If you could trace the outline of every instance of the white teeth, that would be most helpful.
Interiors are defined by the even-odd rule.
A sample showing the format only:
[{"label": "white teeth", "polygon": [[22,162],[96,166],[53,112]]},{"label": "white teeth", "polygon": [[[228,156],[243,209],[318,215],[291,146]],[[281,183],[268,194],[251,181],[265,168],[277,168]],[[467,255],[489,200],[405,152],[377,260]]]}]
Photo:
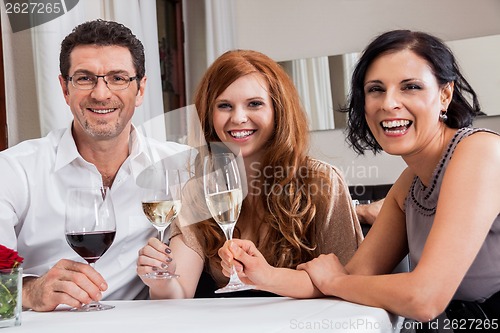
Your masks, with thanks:
[{"label": "white teeth", "polygon": [[99,114],[106,114],[114,111],[114,109],[91,109],[91,111]]},{"label": "white teeth", "polygon": [[230,131],[230,135],[236,138],[243,138],[248,136],[254,133],[255,132],[250,130],[246,130],[244,131]]},{"label": "white teeth", "polygon": [[407,120],[394,120],[392,121],[383,121],[382,124],[383,127],[386,128],[405,127],[409,125],[411,121]]},{"label": "white teeth", "polygon": [[401,135],[405,133],[406,131],[406,129],[389,130],[387,128],[386,132],[389,132],[393,134],[401,134]]}]

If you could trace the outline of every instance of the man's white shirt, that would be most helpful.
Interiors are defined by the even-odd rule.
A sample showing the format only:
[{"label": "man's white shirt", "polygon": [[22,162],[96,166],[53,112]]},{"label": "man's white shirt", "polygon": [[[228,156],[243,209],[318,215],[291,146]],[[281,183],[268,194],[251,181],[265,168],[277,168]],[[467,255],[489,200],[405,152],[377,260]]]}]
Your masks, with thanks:
[{"label": "man's white shirt", "polygon": [[[70,247],[66,242],[64,228],[66,192],[69,188],[102,186],[102,178],[96,167],[82,158],[78,152],[70,128],[55,130],[43,138],[23,142],[0,153],[0,244],[17,250],[25,259],[22,266],[27,274],[42,275],[63,258],[84,262]],[[142,212],[141,201],[142,191],[136,181],[139,175],[157,162],[178,167],[184,167],[193,156],[189,147],[171,142],[161,142],[146,138],[133,128],[130,141],[129,156],[120,168],[109,192],[113,201],[117,222],[116,236],[113,243],[106,253],[97,261],[95,267],[108,283],[108,290],[103,294],[103,299],[132,299],[145,296],[140,294],[144,287],[136,272],[136,264],[139,249],[146,245],[149,238],[156,236],[156,231]]]}]

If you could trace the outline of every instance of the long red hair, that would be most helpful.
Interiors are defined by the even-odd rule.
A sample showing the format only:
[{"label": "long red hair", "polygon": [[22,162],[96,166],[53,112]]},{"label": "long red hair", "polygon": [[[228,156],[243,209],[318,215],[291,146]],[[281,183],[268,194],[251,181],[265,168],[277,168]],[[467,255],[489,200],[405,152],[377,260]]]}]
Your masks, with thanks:
[{"label": "long red hair", "polygon": [[[223,54],[208,68],[197,89],[194,100],[206,141],[209,142],[220,141],[213,126],[213,112],[216,98],[224,92],[226,88],[239,78],[252,73],[260,73],[267,82],[274,109],[275,129],[274,133],[268,142],[261,163],[261,167],[272,168],[267,170],[287,170],[281,173],[262,174],[261,184],[269,188],[276,186],[282,189],[287,189],[286,193],[276,193],[261,191],[261,200],[266,210],[263,223],[269,224],[269,231],[266,236],[257,246],[271,265],[278,267],[293,267],[318,255],[315,241],[317,238],[314,220],[327,216],[316,216],[316,206],[322,205],[327,206],[325,195],[312,195],[307,189],[309,184],[318,184],[329,177],[325,173],[309,171],[305,173],[299,171],[308,168],[309,160],[307,155],[309,144],[309,132],[307,118],[301,104],[298,93],[291,79],[280,65],[262,53],[249,50],[233,50]],[[208,220],[198,225],[199,235],[210,265],[214,269],[220,269],[220,259],[217,255],[217,251],[226,240],[217,224],[212,220]],[[242,210],[249,209],[244,200]]]}]

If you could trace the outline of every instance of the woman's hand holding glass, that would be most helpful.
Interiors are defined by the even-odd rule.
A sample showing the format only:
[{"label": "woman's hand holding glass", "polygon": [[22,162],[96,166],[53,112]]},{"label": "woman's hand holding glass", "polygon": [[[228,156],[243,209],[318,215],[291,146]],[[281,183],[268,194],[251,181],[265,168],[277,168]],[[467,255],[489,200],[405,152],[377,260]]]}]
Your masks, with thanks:
[{"label": "woman's hand holding glass", "polygon": [[221,262],[223,274],[228,277],[231,275],[233,268],[238,274],[242,282],[246,284],[255,285],[256,289],[267,290],[266,285],[275,280],[272,277],[274,268],[269,264],[261,253],[256,247],[252,241],[239,239],[234,239],[225,242],[224,246],[220,248],[218,252],[219,256],[222,260]]},{"label": "woman's hand holding glass", "polygon": [[[170,254],[170,250],[167,245],[162,243],[164,240],[164,233],[171,223],[178,215],[181,209],[182,204],[181,197],[182,187],[181,172],[178,170],[167,170],[156,174],[160,177],[151,177],[151,183],[147,184],[143,191],[142,205],[143,211],[147,218],[158,231],[157,241],[150,239],[147,246],[142,249],[139,253],[138,267],[137,272],[142,277],[154,279],[167,279],[179,277],[172,270],[167,268],[172,265],[173,257],[166,257],[162,254]],[[147,261],[144,255],[150,259]]]},{"label": "woman's hand holding glass", "polygon": [[142,248],[139,252],[139,257],[137,263],[137,273],[146,285],[151,286],[151,283],[156,279],[150,279],[147,275],[159,270],[166,270],[170,276],[179,276],[175,274],[176,267],[172,251],[170,249],[166,244],[162,242],[157,238],[150,238],[147,245]]}]

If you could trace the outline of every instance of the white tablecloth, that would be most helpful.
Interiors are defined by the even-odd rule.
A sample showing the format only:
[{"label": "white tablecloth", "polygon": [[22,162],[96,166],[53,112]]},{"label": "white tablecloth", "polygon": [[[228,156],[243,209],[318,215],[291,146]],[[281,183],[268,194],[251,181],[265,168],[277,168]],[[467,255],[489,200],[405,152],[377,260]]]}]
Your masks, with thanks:
[{"label": "white tablecloth", "polygon": [[398,332],[402,322],[402,318],[387,312],[383,309],[363,306],[335,299],[315,299],[301,300],[277,297],[267,298],[228,298],[139,301],[108,301],[103,303],[116,305],[114,309],[97,312],[71,312],[66,308],[60,308],[52,312],[41,313],[30,311],[22,312],[22,326],[5,329],[0,329],[0,333],[14,332],[19,333],[31,332],[36,333],[98,333],[102,332],[117,333],[139,332],[143,333],[154,332],[171,333],[175,332],[220,333],[226,332],[235,333],[249,332],[253,333],[276,332]]}]

